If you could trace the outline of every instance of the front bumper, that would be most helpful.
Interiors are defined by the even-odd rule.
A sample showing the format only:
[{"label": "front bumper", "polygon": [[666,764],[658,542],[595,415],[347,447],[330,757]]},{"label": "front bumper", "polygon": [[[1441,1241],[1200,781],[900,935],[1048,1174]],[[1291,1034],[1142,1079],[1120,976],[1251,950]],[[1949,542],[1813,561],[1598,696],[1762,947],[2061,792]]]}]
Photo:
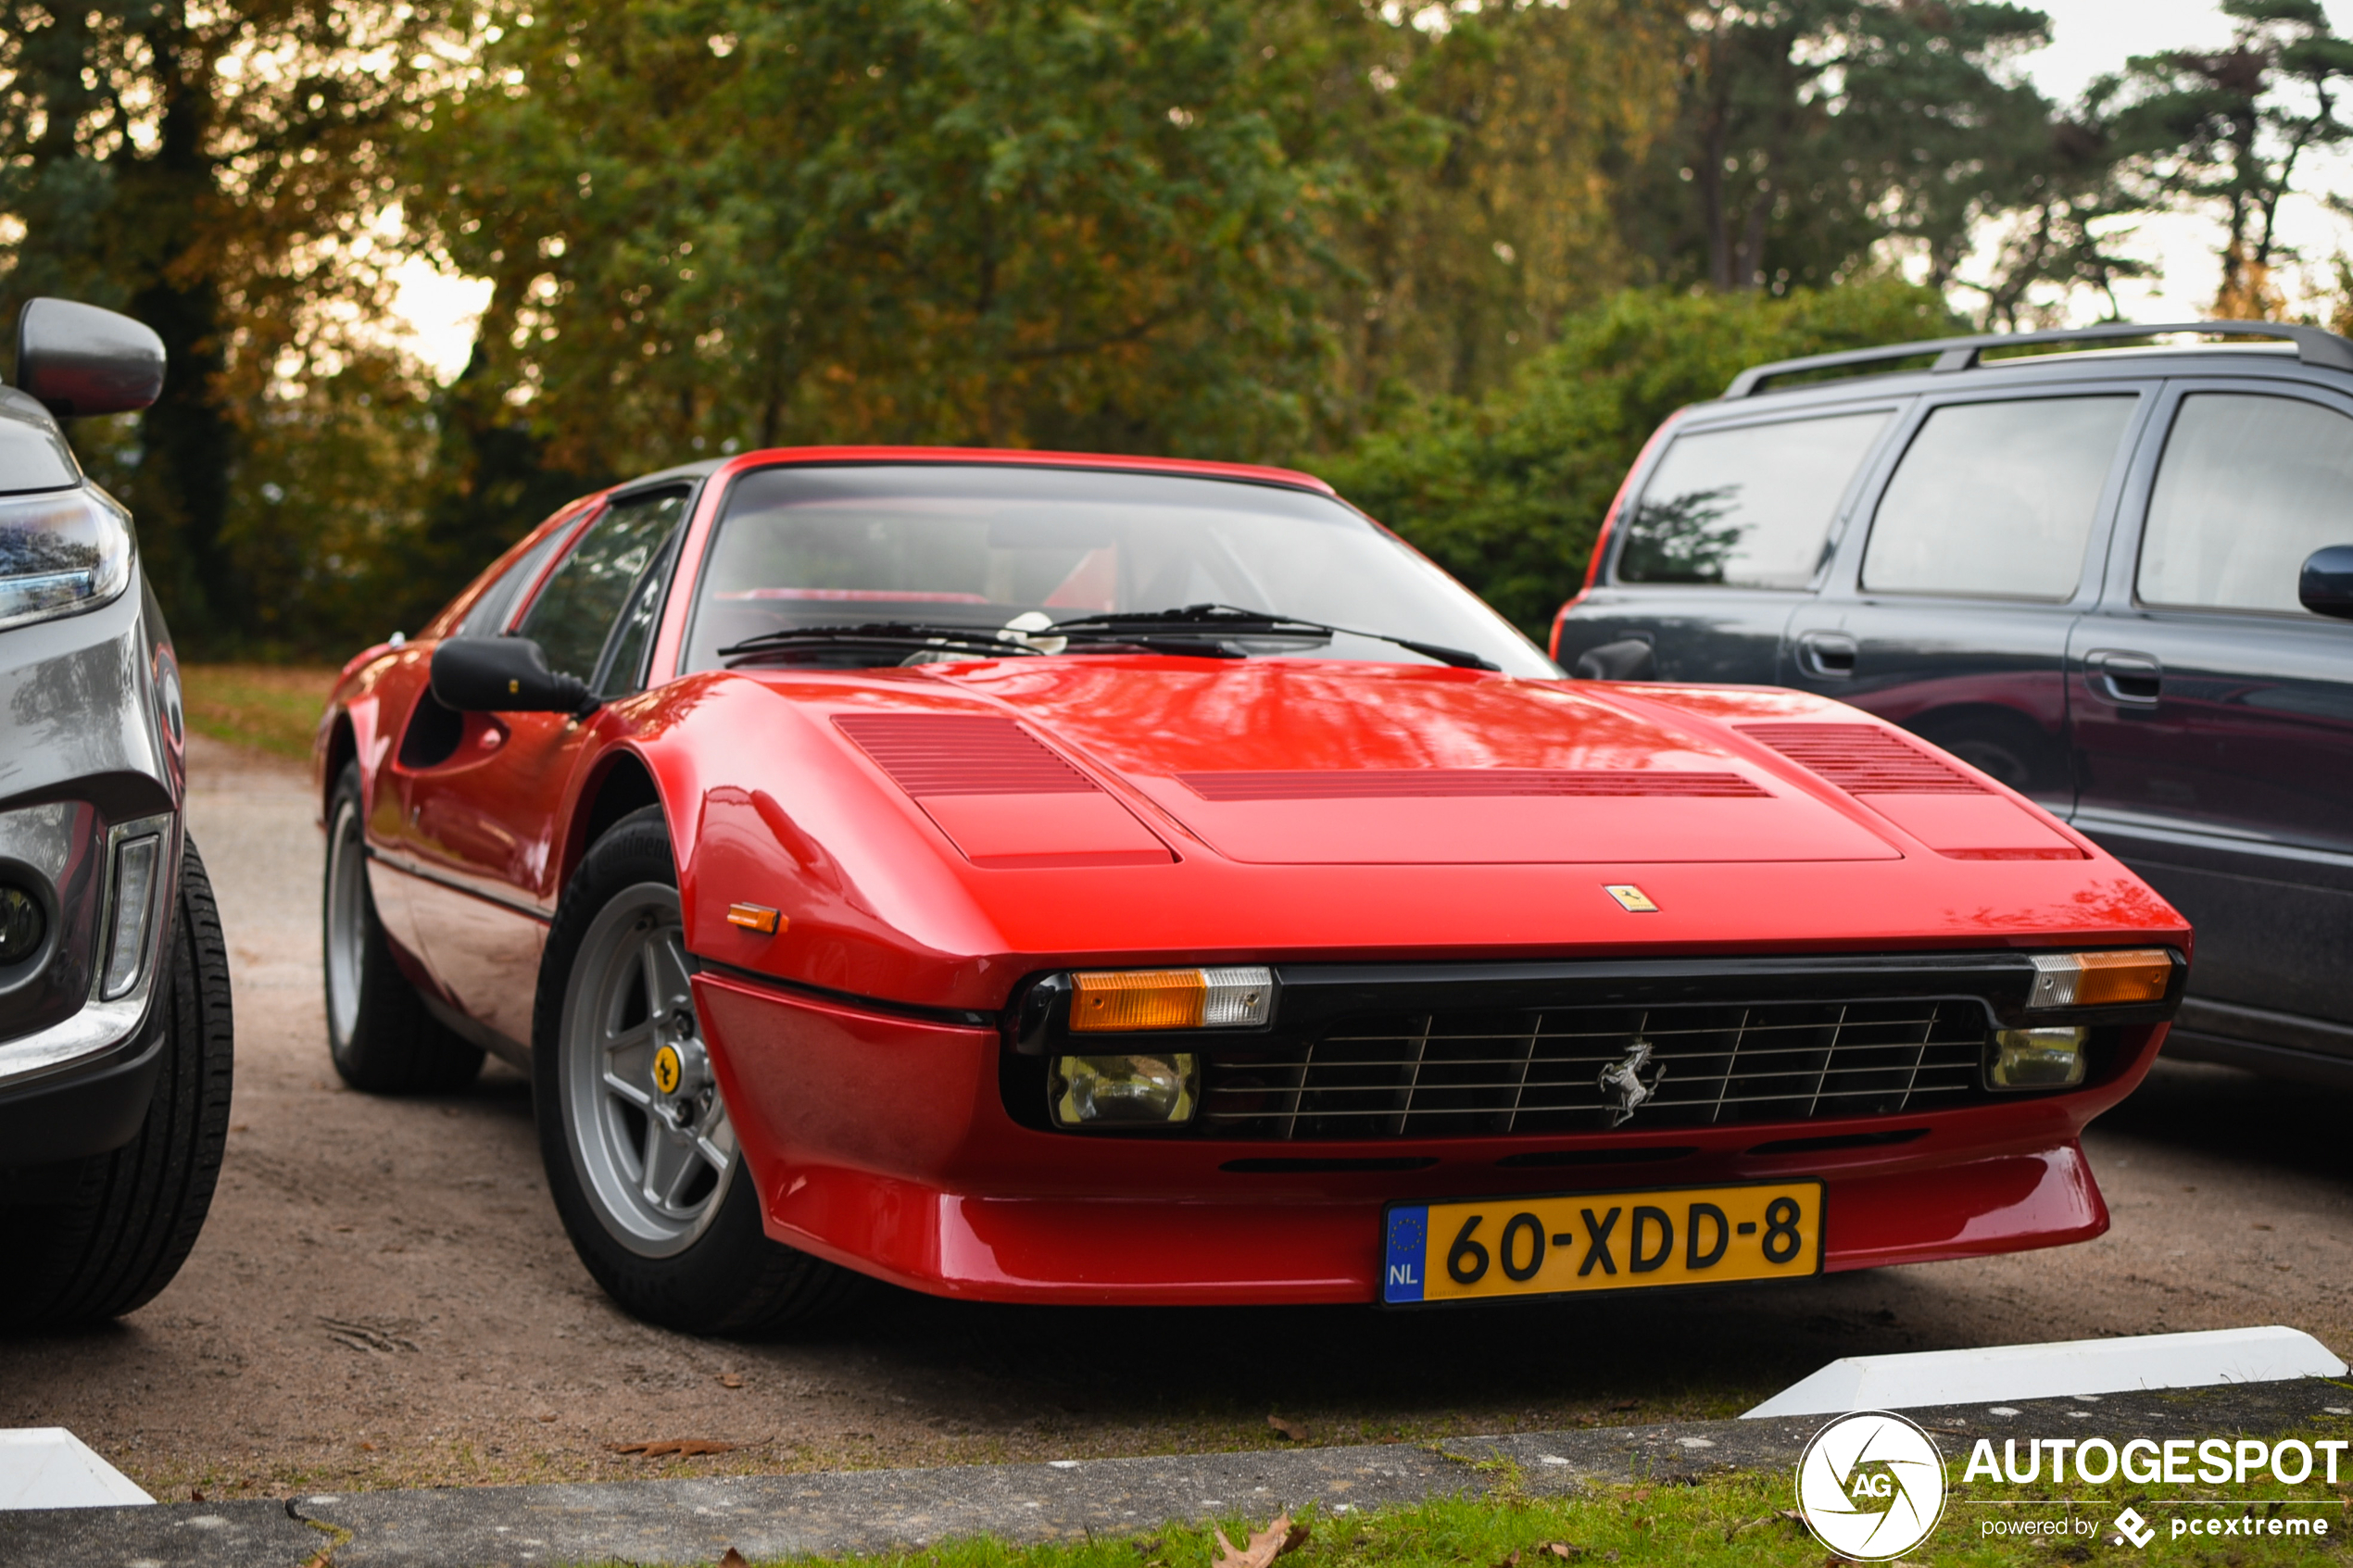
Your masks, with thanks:
[{"label": "front bumper", "polygon": [[1826,1269],[1843,1270],[1983,1255],[2086,1240],[2106,1231],[2109,1219],[2077,1139],[2082,1126],[2136,1085],[2162,1042],[2162,1022],[2120,1028],[2109,1071],[2082,1091],[1920,1112],[1600,1134],[1302,1142],[1079,1136],[1020,1125],[1008,1114],[999,1077],[1004,1045],[997,1029],[891,1015],[707,970],[694,984],[720,1082],[773,1238],[893,1283],[943,1296],[1005,1301],[1149,1304],[1369,1302],[1378,1298],[1383,1208],[1389,1201],[1707,1185],[1805,1174],[1826,1182]]},{"label": "front bumper", "polygon": [[[182,735],[177,671],[160,616],[144,585],[96,609],[0,633],[0,711],[7,714],[9,750],[0,765],[0,878],[31,892],[43,910],[46,935],[31,956],[0,971],[0,1166],[23,1167],[104,1152],[131,1139],[144,1117],[160,1060],[159,989],[165,983],[181,858]],[[151,871],[144,901],[119,935],[117,893],[127,858],[144,859]],[[109,958],[120,942],[136,964],[109,976]]]}]

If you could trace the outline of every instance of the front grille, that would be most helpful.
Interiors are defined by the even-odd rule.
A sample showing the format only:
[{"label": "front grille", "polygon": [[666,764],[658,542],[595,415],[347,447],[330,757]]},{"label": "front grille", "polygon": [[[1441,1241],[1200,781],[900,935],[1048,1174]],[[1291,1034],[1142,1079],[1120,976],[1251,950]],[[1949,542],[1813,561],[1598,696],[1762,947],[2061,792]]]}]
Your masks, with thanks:
[{"label": "front grille", "polygon": [[[1886,1114],[1947,1106],[1982,1096],[1981,1060],[1988,1027],[1984,1004],[1973,997],[1877,998],[1863,1001],[1567,1007],[1539,1010],[1365,1013],[1342,1017],[1310,1041],[1219,1042],[1204,1058],[1201,1131],[1212,1136],[1272,1139],[1350,1139],[1583,1132]],[[1631,1096],[1604,1081],[1616,1069],[1648,1093]]]}]

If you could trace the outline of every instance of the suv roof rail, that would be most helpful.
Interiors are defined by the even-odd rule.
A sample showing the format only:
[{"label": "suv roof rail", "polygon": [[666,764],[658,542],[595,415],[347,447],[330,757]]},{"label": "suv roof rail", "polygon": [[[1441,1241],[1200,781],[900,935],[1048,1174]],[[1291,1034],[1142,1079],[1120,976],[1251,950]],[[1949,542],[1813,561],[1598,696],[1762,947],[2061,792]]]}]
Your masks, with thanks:
[{"label": "suv roof rail", "polygon": [[2231,320],[2148,325],[2112,321],[2081,328],[1947,338],[1808,357],[1763,364],[1740,371],[1722,395],[1726,401],[1756,395],[1772,380],[1810,371],[1860,367],[1935,354],[1934,374],[1975,369],[1985,350],[2017,345],[2137,338],[2177,333],[2271,338],[2295,343],[2303,364],[2353,371],[2353,341],[2320,328],[2298,324]]}]

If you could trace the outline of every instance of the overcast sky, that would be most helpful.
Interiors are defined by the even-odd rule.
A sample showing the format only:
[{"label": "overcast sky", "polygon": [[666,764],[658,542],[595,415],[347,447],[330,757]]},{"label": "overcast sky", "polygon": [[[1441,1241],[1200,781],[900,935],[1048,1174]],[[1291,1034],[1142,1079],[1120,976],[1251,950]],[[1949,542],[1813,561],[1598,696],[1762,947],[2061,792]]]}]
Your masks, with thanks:
[{"label": "overcast sky", "polygon": [[[2230,22],[2211,0],[2040,0],[2053,20],[2054,42],[2021,63],[2043,93],[2062,102],[2073,99],[2096,74],[2118,69],[2131,55],[2221,44],[2230,37]],[[2158,262],[2162,277],[2119,290],[2125,318],[2144,321],[2196,319],[2206,314],[2217,287],[2219,234],[2211,221],[2189,215],[2162,215],[2141,221],[2128,245],[2131,253]],[[410,324],[409,342],[447,381],[464,365],[477,315],[487,302],[488,284],[437,275],[420,262],[404,270],[397,307]],[[2341,249],[2353,249],[2353,229],[2309,197],[2290,200],[2282,225],[2317,282],[2326,282],[2330,259]],[[2336,189],[2353,194],[2353,157],[2339,156],[2299,170],[2298,186],[2308,191]],[[2326,10],[2339,33],[2353,30],[2353,0],[2325,0]],[[2093,320],[2102,313],[2098,302],[2086,297],[2076,302],[2078,319]],[[2296,279],[2287,280],[2292,298],[2301,295]]]}]

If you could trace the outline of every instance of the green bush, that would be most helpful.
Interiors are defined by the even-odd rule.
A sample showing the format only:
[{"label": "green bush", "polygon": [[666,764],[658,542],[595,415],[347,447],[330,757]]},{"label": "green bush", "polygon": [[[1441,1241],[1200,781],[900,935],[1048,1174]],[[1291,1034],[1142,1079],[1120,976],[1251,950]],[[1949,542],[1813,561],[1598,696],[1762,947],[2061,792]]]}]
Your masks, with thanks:
[{"label": "green bush", "polygon": [[1676,408],[1717,397],[1738,370],[1761,361],[1944,335],[1967,329],[1935,292],[1889,280],[1777,297],[1755,293],[1695,295],[1631,290],[1567,322],[1560,341],[1531,360],[1510,388],[1474,405],[1453,399],[1406,402],[1349,450],[1310,463],[1360,507],[1402,533],[1540,641],[1554,609],[1580,585],[1599,523],[1644,440]]}]

